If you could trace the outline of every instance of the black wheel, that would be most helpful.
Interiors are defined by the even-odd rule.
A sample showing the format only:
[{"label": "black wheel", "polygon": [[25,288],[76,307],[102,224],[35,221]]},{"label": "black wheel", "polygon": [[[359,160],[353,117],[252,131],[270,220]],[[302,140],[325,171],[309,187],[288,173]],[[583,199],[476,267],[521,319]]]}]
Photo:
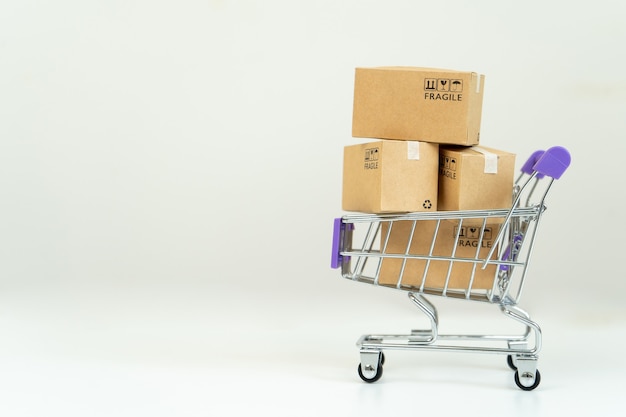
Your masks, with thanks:
[{"label": "black wheel", "polygon": [[382,376],[383,370],[382,364],[379,361],[379,363],[376,374],[371,378],[368,378],[363,375],[362,368],[361,364],[359,362],[358,369],[358,373],[362,380],[366,382],[371,383],[378,381]]},{"label": "black wheel", "polygon": [[507,358],[507,363],[510,369],[517,371],[517,367],[514,364],[513,360],[513,356],[512,355],[508,355]]},{"label": "black wheel", "polygon": [[384,365],[385,361],[385,356],[383,352],[381,352],[379,362],[380,365]]},{"label": "black wheel", "polygon": [[535,389],[539,385],[541,380],[541,376],[539,370],[535,370],[535,379],[534,383],[530,386],[525,386],[520,383],[518,372],[515,372],[514,377],[516,385],[521,389],[526,391],[530,391]]}]

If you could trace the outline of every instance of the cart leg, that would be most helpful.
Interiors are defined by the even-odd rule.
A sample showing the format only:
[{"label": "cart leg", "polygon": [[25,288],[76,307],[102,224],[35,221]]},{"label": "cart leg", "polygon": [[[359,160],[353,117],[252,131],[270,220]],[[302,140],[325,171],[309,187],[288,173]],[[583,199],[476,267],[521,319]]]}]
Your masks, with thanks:
[{"label": "cart leg", "polygon": [[411,333],[414,338],[410,338],[413,343],[430,344],[436,341],[438,336],[438,324],[439,320],[437,311],[434,305],[427,300],[426,298],[419,294],[409,292],[408,295],[410,299],[428,318],[430,322],[431,328],[430,330],[412,330]]},{"label": "cart leg", "polygon": [[[510,340],[508,343],[511,354],[508,356],[507,361],[511,369],[515,370],[514,379],[517,386],[523,390],[529,391],[535,389],[539,384],[541,380],[541,376],[537,366],[538,358],[537,354],[541,347],[541,330],[537,324],[531,320],[529,315],[524,311],[516,307],[510,306],[501,306],[502,312],[509,317],[525,325],[527,330],[524,336],[518,340]],[[535,346],[531,348],[528,347],[529,335],[534,330],[534,338]]]},{"label": "cart leg", "polygon": [[[541,330],[537,323],[531,320],[529,314],[517,307],[501,305],[501,310],[506,316],[515,320],[525,325],[527,330],[525,334],[518,339],[509,340],[509,346],[512,350],[515,347],[520,349],[520,353],[524,354],[535,355],[541,348],[542,335]],[[529,337],[532,330],[534,333],[534,342],[535,346],[531,348],[527,348]]]},{"label": "cart leg", "polygon": [[382,366],[384,357],[382,351],[366,349],[361,349],[360,354],[360,363],[358,369],[359,376],[366,382],[376,382],[382,375]]}]

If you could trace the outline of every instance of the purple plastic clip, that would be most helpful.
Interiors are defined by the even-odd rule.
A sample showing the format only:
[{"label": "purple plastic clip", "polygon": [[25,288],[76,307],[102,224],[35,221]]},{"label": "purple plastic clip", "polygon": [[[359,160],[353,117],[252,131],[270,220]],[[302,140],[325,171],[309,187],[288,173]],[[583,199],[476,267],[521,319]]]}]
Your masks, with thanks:
[{"label": "purple plastic clip", "polygon": [[[506,248],[503,254],[501,259],[504,261],[515,261],[517,257],[517,253],[521,245],[524,236],[520,234],[516,234],[513,240],[513,245]],[[512,269],[512,265],[500,265],[500,271],[509,271]]]},{"label": "purple plastic clip", "polygon": [[545,151],[543,155],[538,160],[533,167],[533,170],[539,174],[546,175],[554,179],[559,179],[571,163],[571,157],[568,151],[564,148],[560,146],[555,146]]},{"label": "purple plastic clip", "polygon": [[343,257],[340,253],[340,247],[342,234],[342,230],[345,230],[345,225],[342,221],[342,218],[335,218],[333,228],[332,248],[331,261],[331,268],[336,269],[340,267],[343,261]]}]

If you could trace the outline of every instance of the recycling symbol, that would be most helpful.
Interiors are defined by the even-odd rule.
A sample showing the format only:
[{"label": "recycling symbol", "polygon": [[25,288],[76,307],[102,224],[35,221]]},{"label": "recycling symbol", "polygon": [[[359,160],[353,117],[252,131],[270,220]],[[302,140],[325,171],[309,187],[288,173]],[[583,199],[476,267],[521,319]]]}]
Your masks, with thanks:
[{"label": "recycling symbol", "polygon": [[425,200],[423,204],[423,206],[425,209],[429,209],[432,208],[432,204],[430,200]]}]

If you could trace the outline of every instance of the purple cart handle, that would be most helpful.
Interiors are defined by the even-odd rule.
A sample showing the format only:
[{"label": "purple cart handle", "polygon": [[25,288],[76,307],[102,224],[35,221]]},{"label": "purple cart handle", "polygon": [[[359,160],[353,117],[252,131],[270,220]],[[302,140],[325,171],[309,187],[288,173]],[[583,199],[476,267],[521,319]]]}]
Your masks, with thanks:
[{"label": "purple cart handle", "polygon": [[[526,173],[524,174],[532,175],[534,171],[534,167],[540,158],[544,155],[545,151],[543,150],[537,150],[532,154],[521,168],[521,172]],[[544,174],[538,174],[535,176],[539,179],[543,178]]]},{"label": "purple cart handle", "polygon": [[568,151],[564,148],[560,146],[555,146],[545,151],[532,168],[539,174],[546,175],[554,179],[559,179],[571,163],[571,157]]}]

